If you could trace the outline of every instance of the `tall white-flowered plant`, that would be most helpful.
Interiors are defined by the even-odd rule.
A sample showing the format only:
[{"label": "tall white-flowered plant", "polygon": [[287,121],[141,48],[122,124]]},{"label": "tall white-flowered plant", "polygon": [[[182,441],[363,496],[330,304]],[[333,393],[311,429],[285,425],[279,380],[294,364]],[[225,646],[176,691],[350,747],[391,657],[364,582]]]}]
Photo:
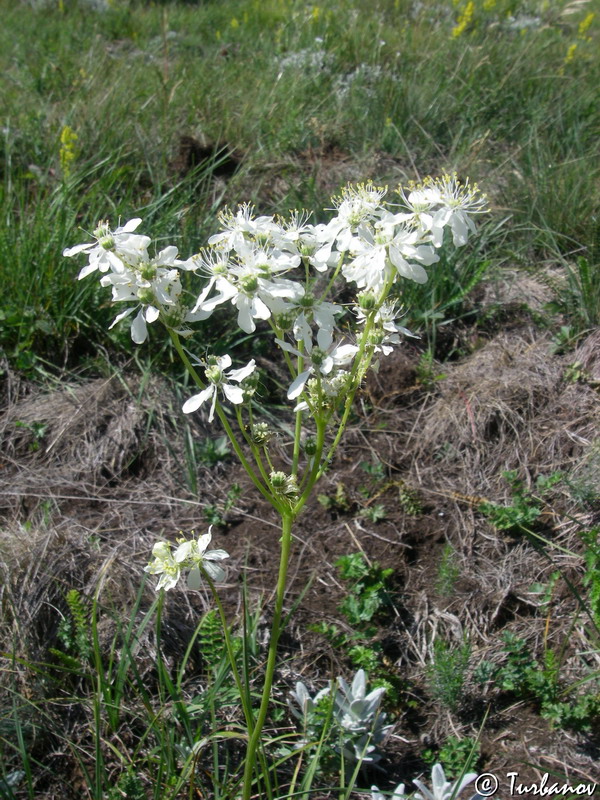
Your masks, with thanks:
[{"label": "tall white-flowered plant", "polygon": [[[126,305],[111,324],[130,317],[132,341],[141,345],[162,324],[197,388],[182,406],[185,413],[207,412],[209,423],[217,417],[254,486],[280,515],[282,526],[280,563],[262,700],[257,714],[245,707],[249,732],[242,797],[248,800],[254,790],[256,754],[267,711],[274,674],[294,522],[332,458],[344,432],[355,397],[369,368],[377,368],[379,356],[386,356],[410,333],[401,323],[402,281],[426,282],[444,240],[461,248],[475,231],[474,216],[486,211],[486,201],[477,188],[448,175],[391,193],[370,183],[347,187],[334,201],[331,219],[311,224],[306,213],[295,211],[287,218],[256,216],[250,204],[219,215],[220,227],[200,252],[182,260],[173,244],[152,255],[150,237],[138,232],[142,219],[135,218],[112,230],[108,222],[99,222],[90,242],[65,249],[64,256],[88,258],[78,274],[81,279],[98,271],[101,285],[111,289],[113,302]],[[232,307],[240,330],[251,335],[260,325],[273,333],[273,348],[278,351],[290,375],[282,387],[296,421],[286,471],[270,445],[276,432],[270,424],[256,421],[253,397],[261,379],[254,360],[234,368],[232,355],[220,351],[200,358],[189,351],[193,327]],[[207,551],[211,533],[173,545],[165,541],[157,542],[147,572],[160,576],[157,589],[171,589],[187,569],[189,588],[198,588],[203,574],[218,582],[224,576],[219,562],[228,555],[222,550]],[[366,693],[358,675],[350,688],[341,682],[336,693],[336,715],[364,743],[363,761],[376,745],[360,727],[360,719],[375,709],[381,696]],[[198,283],[194,292],[187,289],[196,275]],[[436,773],[434,783],[437,794],[441,777]]]}]

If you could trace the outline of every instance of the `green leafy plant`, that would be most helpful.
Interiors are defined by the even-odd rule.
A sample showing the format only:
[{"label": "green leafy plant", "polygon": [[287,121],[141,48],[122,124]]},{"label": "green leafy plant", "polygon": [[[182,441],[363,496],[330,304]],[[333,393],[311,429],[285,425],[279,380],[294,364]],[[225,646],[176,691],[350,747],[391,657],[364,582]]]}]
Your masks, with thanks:
[{"label": "green leafy plant", "polygon": [[383,569],[377,563],[369,564],[362,552],[343,556],[335,562],[339,570],[341,579],[349,583],[349,593],[340,606],[340,610],[352,626],[361,626],[369,622],[378,614],[390,605],[390,579],[393,573],[392,569]]},{"label": "green leafy plant", "polygon": [[594,526],[594,527],[580,534],[585,546],[584,554],[585,568],[585,572],[583,578],[583,584],[587,588],[589,609],[597,629],[600,632],[600,526]]},{"label": "green leafy plant", "polygon": [[452,646],[439,637],[434,643],[432,661],[427,671],[428,685],[433,696],[447,708],[454,712],[458,710],[463,698],[463,691],[471,656],[471,644],[466,638],[459,646]]},{"label": "green leafy plant", "polygon": [[332,751],[329,755],[321,753],[322,763],[334,763],[333,752],[337,753],[346,761],[360,763],[376,763],[380,758],[377,748],[390,728],[385,725],[386,715],[379,708],[385,691],[382,686],[367,693],[367,680],[365,670],[359,669],[350,685],[342,678],[338,678],[333,689],[329,686],[311,697],[305,685],[299,681],[290,695],[290,710],[300,724],[302,735],[302,745],[316,747],[326,741]]},{"label": "green leafy plant", "polygon": [[32,434],[33,440],[29,445],[30,452],[35,452],[39,450],[41,442],[46,434],[48,424],[44,422],[36,422],[36,421],[28,423],[20,420],[15,421],[15,427],[22,428],[28,431]]},{"label": "green leafy plant", "polygon": [[375,524],[385,519],[388,514],[386,507],[382,504],[375,504],[373,505],[362,508],[360,512],[360,516]]},{"label": "green leafy plant", "polygon": [[478,508],[490,521],[497,529],[517,532],[528,532],[537,522],[542,512],[542,497],[551,490],[553,486],[563,480],[563,475],[560,471],[547,476],[540,475],[536,482],[537,495],[528,490],[516,471],[507,471],[502,474],[509,484],[512,492],[512,501],[510,505],[503,505],[487,502],[481,503]]},{"label": "green leafy plant", "polygon": [[226,435],[213,438],[208,437],[201,443],[197,444],[197,453],[199,462],[211,466],[226,460],[231,456],[232,452],[229,446],[229,441]]},{"label": "green leafy plant", "polygon": [[67,592],[65,599],[68,607],[68,614],[62,618],[58,626],[57,636],[65,649],[65,653],[55,648],[51,648],[50,652],[64,662],[80,668],[88,663],[92,654],[91,628],[91,605],[88,599],[82,597],[80,591],[76,589],[72,589]]},{"label": "green leafy plant", "polygon": [[320,504],[329,511],[336,513],[343,513],[347,512],[352,508],[353,504],[347,493],[345,486],[342,482],[338,482],[334,495],[324,494],[318,494],[317,499]]},{"label": "green leafy plant", "polygon": [[460,574],[460,569],[457,563],[456,551],[448,541],[444,546],[440,562],[438,566],[438,571],[436,583],[436,591],[443,596],[449,596],[452,592],[455,584]]},{"label": "green leafy plant", "polygon": [[387,472],[384,464],[379,459],[375,459],[370,462],[364,461],[360,462],[361,469],[368,475],[378,481],[383,481],[386,477]]},{"label": "green leafy plant", "polygon": [[212,504],[206,505],[203,511],[204,517],[209,525],[214,525],[218,527],[227,527],[228,523],[227,518],[228,511],[229,513],[241,495],[242,489],[236,482],[228,491],[224,500],[220,505]]},{"label": "green leafy plant", "polygon": [[[589,731],[594,728],[600,711],[600,692],[597,685],[581,693],[579,686],[565,687],[560,679],[560,660],[554,651],[547,649],[541,664],[534,658],[525,641],[511,632],[505,632],[503,636],[505,659],[502,665],[494,665],[485,661],[480,663],[474,673],[474,678],[480,682],[493,681],[500,690],[518,698],[535,702],[539,706],[541,715],[549,720],[556,726],[581,731]],[[586,681],[584,685],[589,687],[590,683]]]},{"label": "green leafy plant", "polygon": [[437,762],[441,764],[447,777],[456,778],[471,771],[476,768],[480,757],[480,745],[478,740],[469,737],[461,738],[449,736],[439,750],[428,748],[422,752],[422,757],[426,764],[432,765]]},{"label": "green leafy plant", "polygon": [[400,505],[404,512],[410,516],[416,517],[421,515],[423,512],[423,506],[418,493],[413,487],[409,486],[403,481],[399,482],[398,494],[398,498]]},{"label": "green leafy plant", "polygon": [[564,314],[568,319],[570,323],[571,338],[600,324],[600,285],[597,278],[598,270],[598,265],[585,256],[580,256],[573,262],[565,259],[561,259],[564,272],[564,280],[547,279],[546,283],[553,292],[553,300],[548,306],[549,310]]}]

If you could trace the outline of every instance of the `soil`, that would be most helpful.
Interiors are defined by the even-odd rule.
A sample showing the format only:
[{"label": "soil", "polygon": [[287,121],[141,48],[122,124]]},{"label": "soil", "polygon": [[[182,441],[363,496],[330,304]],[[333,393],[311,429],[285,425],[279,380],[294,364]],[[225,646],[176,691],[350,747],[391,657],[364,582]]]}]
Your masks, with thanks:
[{"label": "soil", "polygon": [[[339,607],[349,590],[335,563],[342,556],[361,551],[368,563],[391,569],[391,605],[375,621],[377,630],[364,641],[379,646],[384,671],[401,689],[387,712],[393,727],[381,749],[383,761],[358,782],[388,790],[430,770],[423,759],[425,749],[435,752],[451,737],[481,736],[478,770],[499,776],[501,797],[509,797],[507,773],[518,772],[521,783],[538,782],[544,771],[576,783],[599,781],[600,727],[597,719],[587,731],[553,725],[541,715],[539,699],[508,692],[492,681],[477,683],[476,670],[480,662],[506,663],[502,634],[521,636],[538,664],[550,650],[560,659],[560,683],[568,688],[600,668],[598,633],[578,607],[576,592],[587,598],[580,532],[600,523],[598,488],[600,398],[598,394],[599,332],[592,332],[575,353],[552,354],[549,336],[520,315],[499,330],[454,329],[447,337],[446,360],[425,365],[422,344],[406,342],[382,362],[365,384],[343,444],[311,503],[297,521],[286,608],[296,607],[281,640],[277,695],[283,701],[297,680],[317,691],[334,676],[355,674],[346,649],[332,645],[314,626],[322,622],[352,632]],[[220,507],[226,523],[213,526],[214,543],[230,552],[228,579],[221,592],[232,621],[241,616],[241,581],[245,571],[252,612],[259,613],[266,638],[278,565],[279,531],[276,518],[231,458],[202,464],[198,445],[221,434],[199,414],[191,421],[180,414],[181,399],[166,380],[128,373],[52,386],[43,392],[7,373],[0,427],[1,598],[5,625],[0,649],[9,652],[14,645],[24,660],[48,661],[51,648],[61,647],[58,635],[67,590],[75,588],[89,598],[97,591],[102,607],[131,608],[154,540],[206,529],[205,508]],[[547,493],[534,532],[551,544],[517,530],[498,530],[480,510],[483,501],[510,506],[512,491],[502,473],[514,469],[526,488],[535,491],[536,478],[560,471],[567,477]],[[200,614],[212,606],[207,594],[176,589],[166,595],[163,653],[176,665]],[[468,639],[471,648],[465,680],[454,708],[444,705],[432,687],[431,672],[436,639],[456,649]],[[39,732],[32,746],[39,761],[51,765],[55,778],[40,777],[37,797],[71,797],[76,761],[50,747]],[[156,646],[150,634],[140,653],[140,674],[151,676]],[[289,459],[287,426],[280,422],[277,448],[283,469]],[[237,482],[242,490],[230,511],[222,511],[229,489]],[[191,688],[201,667],[201,656],[195,653],[188,670]],[[181,443],[186,433],[196,442],[196,464]],[[25,665],[18,670],[17,682],[22,690],[32,674]],[[73,733],[82,722],[74,716],[60,723]],[[109,643],[112,631],[108,618],[100,634]],[[554,586],[549,600],[536,586]],[[149,585],[141,607],[154,599]],[[582,366],[577,376],[569,366],[578,360]]]}]

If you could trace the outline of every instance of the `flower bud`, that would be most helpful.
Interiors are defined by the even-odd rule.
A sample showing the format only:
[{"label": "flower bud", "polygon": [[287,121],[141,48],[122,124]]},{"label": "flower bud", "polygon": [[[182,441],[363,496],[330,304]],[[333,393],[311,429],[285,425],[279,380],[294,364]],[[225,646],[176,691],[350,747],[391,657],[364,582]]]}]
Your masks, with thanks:
[{"label": "flower bud", "polygon": [[156,277],[157,271],[156,266],[149,264],[142,264],[139,269],[142,279],[150,281]]},{"label": "flower bud", "polygon": [[260,423],[256,423],[251,426],[250,435],[252,442],[255,444],[263,446],[267,444],[274,434],[274,431],[270,429],[267,423],[262,422]]},{"label": "flower bud", "polygon": [[271,472],[270,476],[270,480],[272,485],[274,489],[283,489],[287,485],[288,477],[284,472],[280,471]]},{"label": "flower bud", "polygon": [[278,328],[282,331],[288,331],[292,329],[296,316],[293,312],[286,312],[279,315],[275,318],[275,323]]},{"label": "flower bud", "polygon": [[315,296],[311,293],[307,292],[306,294],[299,299],[298,303],[300,307],[307,308],[311,308],[315,301]]},{"label": "flower bud", "polygon": [[208,381],[216,384],[220,382],[222,378],[222,371],[218,365],[214,364],[207,367],[205,371],[206,378]]},{"label": "flower bud", "polygon": [[314,347],[311,353],[311,359],[313,364],[318,367],[322,365],[327,355],[327,354],[322,348],[318,347]]},{"label": "flower bud", "polygon": [[142,304],[147,305],[153,305],[155,302],[155,296],[153,290],[150,288],[140,288],[137,292],[138,298]]},{"label": "flower bud", "polygon": [[376,304],[376,299],[375,294],[371,291],[366,291],[359,294],[357,299],[359,307],[363,310],[366,311],[372,310]]},{"label": "flower bud", "polygon": [[304,443],[304,450],[307,456],[312,456],[316,454],[317,450],[317,443],[315,437],[308,437]]},{"label": "flower bud", "polygon": [[240,283],[243,291],[247,293],[251,293],[255,292],[258,288],[258,278],[253,275],[247,275],[241,278]]},{"label": "flower bud", "polygon": [[299,490],[296,482],[296,478],[281,471],[276,471],[270,473],[270,481],[273,489],[276,493],[292,499],[298,496]]}]

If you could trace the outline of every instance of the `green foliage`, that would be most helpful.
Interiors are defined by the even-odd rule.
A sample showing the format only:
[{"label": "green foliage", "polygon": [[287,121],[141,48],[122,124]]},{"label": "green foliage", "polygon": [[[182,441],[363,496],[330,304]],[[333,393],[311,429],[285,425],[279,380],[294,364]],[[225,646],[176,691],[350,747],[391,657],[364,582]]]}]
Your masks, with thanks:
[{"label": "green foliage", "polygon": [[209,525],[214,525],[218,527],[227,527],[228,524],[227,517],[228,512],[232,509],[237,501],[240,497],[242,492],[240,485],[235,482],[227,493],[224,501],[220,505],[212,504],[207,504],[203,510],[203,514],[205,519]]},{"label": "green foliage", "polygon": [[[84,664],[89,661],[92,654],[91,629],[91,607],[89,601],[81,596],[78,589],[70,589],[65,598],[69,612],[69,616],[64,616],[59,623],[57,634],[66,651],[76,660],[71,663]],[[52,653],[59,658],[64,654],[53,648]]]},{"label": "green foliage", "polygon": [[431,766],[437,762],[442,765],[446,777],[450,779],[457,779],[462,775],[476,770],[480,755],[480,745],[478,740],[467,737],[460,739],[454,736],[449,736],[439,750],[429,748],[422,752],[423,761]]},{"label": "green foliage", "polygon": [[[562,258],[562,264],[565,276],[563,280],[550,279],[546,276],[545,281],[553,293],[553,301],[547,306],[550,311],[563,314],[569,321],[571,325],[562,327],[560,336],[565,337],[568,331],[571,339],[576,336],[595,327],[600,324],[600,282],[598,278],[600,267],[600,262],[590,262],[589,258],[580,255],[574,263]],[[596,257],[600,255],[600,242],[596,242],[592,253]]]},{"label": "green foliage", "polygon": [[378,481],[383,481],[386,477],[387,473],[385,465],[380,460],[375,458],[374,460],[370,462],[364,461],[360,462],[361,469],[368,475]]},{"label": "green foliage", "polygon": [[432,390],[437,382],[446,378],[445,373],[438,372],[436,366],[432,349],[428,349],[423,352],[420,357],[415,368],[416,377],[419,384],[428,390]]},{"label": "green foliage", "polygon": [[461,645],[452,647],[439,637],[434,643],[433,650],[433,660],[427,672],[429,689],[434,697],[447,708],[451,711],[456,712],[461,704],[466,677],[471,655],[471,646],[469,641],[465,639]]},{"label": "green foliage", "polygon": [[505,632],[503,636],[505,659],[504,663],[498,666],[486,661],[480,663],[474,673],[474,679],[481,683],[492,681],[501,691],[511,694],[518,699],[533,701],[538,705],[541,715],[558,727],[579,731],[589,732],[596,726],[600,709],[600,688],[596,685],[589,691],[576,693],[571,699],[564,699],[577,688],[565,689],[560,680],[560,664],[555,651],[545,650],[543,663],[539,664],[531,653],[525,641],[511,632]]},{"label": "green foliage", "polygon": [[600,632],[600,526],[596,526],[580,534],[585,546],[584,555],[585,567],[586,567],[582,582],[588,591],[588,597],[589,609],[596,627]]},{"label": "green foliage", "polygon": [[460,574],[460,569],[457,563],[456,556],[456,552],[448,541],[444,546],[441,559],[438,568],[438,573],[436,583],[436,590],[438,594],[445,597],[450,595]]},{"label": "green foliage", "polygon": [[207,437],[203,442],[198,444],[197,449],[198,461],[209,466],[213,466],[220,462],[228,459],[231,454],[228,437],[225,434],[214,438]]},{"label": "green foliage", "polygon": [[138,776],[132,771],[128,771],[119,777],[116,786],[109,790],[108,795],[108,800],[146,800],[147,795],[142,782]]},{"label": "green foliage", "polygon": [[371,522],[375,524],[387,518],[387,508],[382,504],[375,504],[372,506],[368,506],[360,510],[360,515]]},{"label": "green foliage", "polygon": [[28,431],[32,434],[32,439],[33,439],[29,445],[30,452],[35,452],[39,450],[41,442],[45,435],[48,426],[47,423],[39,422],[34,422],[28,423],[18,420],[14,422],[15,427],[22,428]]},{"label": "green foliage", "polygon": [[351,509],[353,504],[351,499],[349,498],[344,485],[342,482],[337,482],[335,494],[331,495],[323,494],[318,494],[317,499],[320,504],[330,512],[339,513],[343,513],[347,512]]},{"label": "green foliage", "polygon": [[370,565],[361,552],[340,557],[336,562],[342,580],[350,583],[349,593],[340,606],[340,610],[352,626],[360,626],[370,621],[390,604],[390,580],[393,570],[381,568],[377,563]]},{"label": "green foliage", "polygon": [[410,516],[416,517],[423,514],[423,506],[416,490],[402,482],[398,490],[398,497],[400,505],[404,512]]},{"label": "green foliage", "polygon": [[479,509],[498,530],[506,530],[514,532],[525,532],[534,527],[542,511],[542,497],[546,494],[558,483],[563,480],[562,472],[556,472],[548,476],[540,475],[536,482],[537,495],[528,490],[516,471],[508,471],[501,473],[508,482],[512,492],[512,501],[510,505],[502,505],[486,502],[480,504]]}]

